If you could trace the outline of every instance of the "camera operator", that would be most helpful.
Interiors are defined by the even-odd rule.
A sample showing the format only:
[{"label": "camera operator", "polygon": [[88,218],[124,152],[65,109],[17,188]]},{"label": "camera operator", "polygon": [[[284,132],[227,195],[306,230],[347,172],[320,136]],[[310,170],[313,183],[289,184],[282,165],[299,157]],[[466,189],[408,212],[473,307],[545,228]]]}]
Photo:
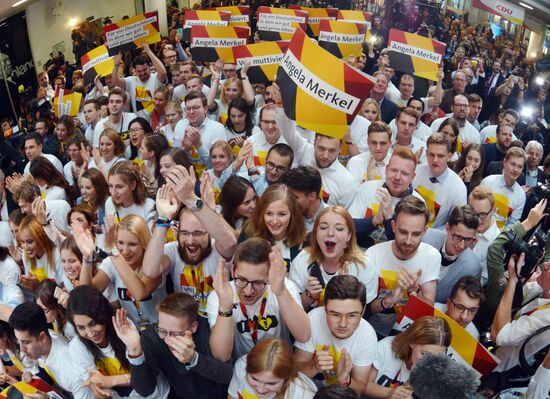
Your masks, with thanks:
[{"label": "camera operator", "polygon": [[512,226],[501,233],[492,243],[489,247],[487,253],[487,258],[488,280],[486,292],[486,301],[476,316],[474,322],[481,332],[489,329],[502,296],[506,288],[507,282],[503,266],[507,251],[504,247],[513,240],[513,236],[519,240],[526,236],[527,232],[535,228],[539,223],[543,217],[547,201],[544,199],[531,209],[527,218],[522,222],[516,222]]}]

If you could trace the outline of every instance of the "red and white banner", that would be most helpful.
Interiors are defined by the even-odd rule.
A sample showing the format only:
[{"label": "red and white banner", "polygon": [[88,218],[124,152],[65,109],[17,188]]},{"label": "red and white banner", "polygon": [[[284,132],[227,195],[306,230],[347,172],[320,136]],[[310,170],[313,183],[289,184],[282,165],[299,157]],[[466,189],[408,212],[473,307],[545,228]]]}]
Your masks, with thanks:
[{"label": "red and white banner", "polygon": [[473,0],[473,6],[496,15],[498,15],[518,25],[523,25],[525,13],[524,9],[521,7],[504,0]]}]

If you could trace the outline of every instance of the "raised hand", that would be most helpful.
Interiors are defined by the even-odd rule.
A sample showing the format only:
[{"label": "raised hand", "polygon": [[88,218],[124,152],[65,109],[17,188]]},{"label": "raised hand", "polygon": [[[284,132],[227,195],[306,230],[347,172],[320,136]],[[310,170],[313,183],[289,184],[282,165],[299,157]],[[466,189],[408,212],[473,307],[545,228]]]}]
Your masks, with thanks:
[{"label": "raised hand", "polygon": [[232,311],[234,300],[233,290],[229,282],[229,273],[225,266],[225,261],[221,257],[218,263],[218,267],[215,276],[214,275],[213,287],[218,297],[219,301],[219,311],[226,312]]},{"label": "raised hand", "polygon": [[177,199],[187,207],[191,208],[194,202],[197,198],[194,192],[196,180],[194,169],[191,165],[189,171],[183,166],[177,165],[170,169],[167,175],[167,180],[170,186],[176,195]]},{"label": "raised hand", "polygon": [[83,229],[80,224],[75,224],[72,228],[72,233],[78,247],[82,254],[85,259],[89,259],[93,258],[94,252],[96,247],[94,238],[91,231],[87,229]]},{"label": "raised hand", "polygon": [[46,207],[44,200],[40,197],[36,197],[33,201],[31,207],[32,214],[36,217],[41,224],[46,223],[47,220]]},{"label": "raised hand", "polygon": [[283,257],[280,248],[274,245],[269,255],[270,264],[269,271],[268,279],[272,292],[276,295],[280,295],[284,292],[286,288],[284,283],[287,271],[286,264]]},{"label": "raised hand", "polygon": [[177,200],[174,196],[171,188],[168,184],[164,184],[157,192],[156,199],[156,207],[159,217],[168,219],[173,220],[177,214],[178,208],[178,204]]},{"label": "raised hand", "polygon": [[130,355],[136,357],[134,356],[139,356],[142,352],[140,341],[140,335],[138,331],[133,322],[129,321],[127,315],[127,310],[123,309],[117,309],[115,316],[112,317],[113,325],[117,335],[126,346]]},{"label": "raised hand", "polygon": [[211,209],[215,209],[216,205],[215,201],[215,197],[212,185],[210,174],[206,171],[204,171],[201,177],[201,184],[200,186],[201,198],[207,206],[209,206]]}]

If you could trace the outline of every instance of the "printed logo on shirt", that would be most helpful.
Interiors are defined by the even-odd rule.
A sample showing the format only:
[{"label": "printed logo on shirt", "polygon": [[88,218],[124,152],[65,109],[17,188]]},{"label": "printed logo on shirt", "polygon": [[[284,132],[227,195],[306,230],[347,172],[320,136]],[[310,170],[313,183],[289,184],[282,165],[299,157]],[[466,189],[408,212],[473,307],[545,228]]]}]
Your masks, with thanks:
[{"label": "printed logo on shirt", "polygon": [[257,325],[257,331],[262,331],[266,332],[277,327],[279,325],[279,321],[275,315],[267,315],[259,320],[256,314],[253,319],[253,323],[249,323],[249,320],[244,319],[236,323],[237,331],[242,334],[251,333],[250,324]]},{"label": "printed logo on shirt", "polygon": [[494,192],[493,194],[495,203],[495,207],[497,211],[495,217],[498,228],[501,230],[503,229],[508,219],[511,215],[513,211],[513,208],[509,207],[509,200],[506,196]]},{"label": "printed logo on shirt", "polygon": [[[393,291],[396,289],[398,280],[398,272],[390,270],[380,270],[379,282],[378,297],[387,297],[393,295]],[[395,305],[398,307],[406,305],[409,297],[409,292],[404,292],[402,299]]]},{"label": "printed logo on shirt", "polygon": [[218,120],[219,122],[225,126],[226,122],[228,118],[228,115],[226,111],[224,112],[220,112],[220,114]]},{"label": "printed logo on shirt", "polygon": [[146,87],[142,86],[136,85],[135,89],[136,111],[144,110],[150,113],[154,110],[154,105],[151,93]]},{"label": "printed logo on shirt", "polygon": [[320,198],[324,201],[322,202],[328,203],[329,199],[331,194],[325,191],[324,190],[322,186],[320,193]]},{"label": "printed logo on shirt", "polygon": [[265,166],[266,159],[267,155],[267,152],[265,151],[259,151],[254,154],[254,165],[257,166]]},{"label": "printed logo on shirt", "polygon": [[205,164],[201,162],[200,157],[197,151],[193,145],[190,158],[193,164],[195,171],[198,175],[198,176],[202,176],[202,173],[206,170],[206,166]]},{"label": "printed logo on shirt", "polygon": [[441,205],[436,201],[434,192],[420,185],[415,190],[420,194],[426,203],[432,217],[428,223],[428,227],[432,227],[434,222],[436,219],[441,207]]},{"label": "printed logo on shirt", "polygon": [[238,392],[238,399],[259,399],[259,397],[254,394],[248,392],[243,390],[243,392]]},{"label": "printed logo on shirt", "polygon": [[349,150],[348,145],[344,140],[342,140],[340,148],[340,152],[338,158],[341,164],[345,166],[347,166],[346,165],[350,158]]},{"label": "printed logo on shirt", "polygon": [[[341,352],[338,352],[331,344],[328,349],[330,355],[333,359],[333,370],[328,370],[323,372],[323,378],[326,384],[329,385],[338,384],[337,373],[336,371],[341,357]],[[320,344],[316,344],[316,350],[323,350],[324,345]]]},{"label": "printed logo on shirt", "polygon": [[199,305],[199,313],[202,316],[206,316],[206,307],[208,294],[213,290],[213,276],[204,276],[203,266],[202,263],[200,265],[196,266],[185,265],[180,276],[180,285],[183,292],[192,296]]},{"label": "printed logo on shirt", "polygon": [[111,357],[105,357],[95,363],[96,368],[105,376],[114,376],[128,374],[129,370],[125,369],[122,365],[118,359]]},{"label": "printed logo on shirt", "polygon": [[484,143],[485,144],[492,144],[496,143],[496,136],[489,136],[485,138]]},{"label": "printed logo on shirt", "polygon": [[[120,300],[129,301],[133,301],[135,300],[129,290],[126,288],[119,287],[118,289],[117,287],[117,293]],[[140,302],[147,301],[152,299],[152,295],[147,296],[149,297],[140,300]]]}]

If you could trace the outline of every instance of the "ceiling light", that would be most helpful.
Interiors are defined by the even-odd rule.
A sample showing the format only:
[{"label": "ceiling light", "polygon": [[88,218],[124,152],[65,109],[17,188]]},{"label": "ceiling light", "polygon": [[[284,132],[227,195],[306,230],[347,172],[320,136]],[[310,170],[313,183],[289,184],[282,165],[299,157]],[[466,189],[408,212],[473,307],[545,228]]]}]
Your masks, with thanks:
[{"label": "ceiling light", "polygon": [[533,10],[533,7],[522,2],[517,3],[525,8],[532,10]]},{"label": "ceiling light", "polygon": [[28,0],[21,0],[19,1],[18,1],[12,5],[12,7],[16,7],[26,2]]}]

